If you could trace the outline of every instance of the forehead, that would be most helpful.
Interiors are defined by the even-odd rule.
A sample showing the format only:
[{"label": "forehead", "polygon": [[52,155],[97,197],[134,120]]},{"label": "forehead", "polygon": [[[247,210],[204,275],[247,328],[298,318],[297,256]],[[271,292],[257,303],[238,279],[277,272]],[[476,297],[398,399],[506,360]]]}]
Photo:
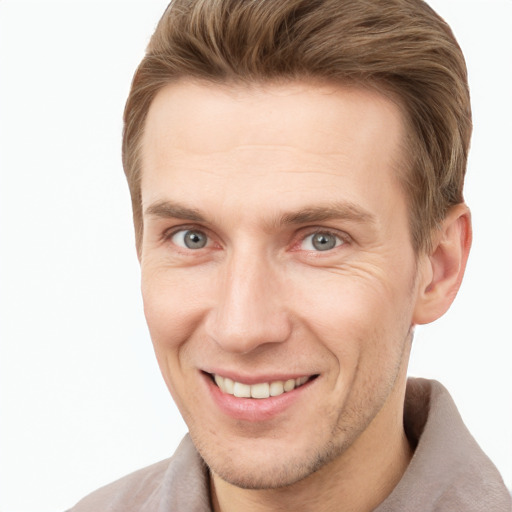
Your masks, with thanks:
[{"label": "forehead", "polygon": [[[172,144],[177,147],[181,146],[189,151],[195,149],[219,151],[235,145],[252,144],[260,141],[266,143],[271,139],[276,144],[280,142],[279,134],[284,135],[294,127],[293,135],[297,142],[306,148],[312,145],[316,148],[319,138],[325,146],[325,149],[335,151],[341,148],[335,132],[342,131],[346,137],[345,125],[357,126],[358,130],[350,142],[362,141],[380,130],[401,132],[402,116],[399,107],[387,96],[372,89],[338,85],[301,82],[221,85],[205,82],[179,81],[168,85],[159,91],[151,104],[146,122],[143,146],[147,143],[148,138],[161,139],[168,133],[172,135]],[[215,130],[222,125],[231,125],[231,129],[221,131]],[[245,126],[243,131],[236,130],[242,122]],[[332,136],[325,139],[325,132],[332,131]]]},{"label": "forehead", "polygon": [[158,200],[193,194],[204,203],[218,208],[220,200],[225,200],[228,192],[242,197],[246,205],[252,201],[255,205],[270,193],[294,202],[323,200],[334,202],[341,197],[352,202],[360,201],[365,188],[368,192],[367,202],[372,203],[372,196],[384,194],[386,188],[397,186],[396,174],[401,160],[404,125],[400,109],[393,101],[374,91],[360,88],[312,84],[302,82],[245,86],[224,86],[201,83],[179,82],[167,86],[158,93],[149,110],[142,142],[142,188],[143,208]]}]

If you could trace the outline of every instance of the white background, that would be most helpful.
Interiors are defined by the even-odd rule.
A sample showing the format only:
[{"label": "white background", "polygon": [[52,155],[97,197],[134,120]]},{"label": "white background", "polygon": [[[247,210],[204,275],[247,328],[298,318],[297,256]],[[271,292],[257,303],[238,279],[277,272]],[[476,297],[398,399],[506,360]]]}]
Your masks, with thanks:
[{"label": "white background", "polygon": [[[139,277],[132,230],[129,197],[120,162],[121,116],[131,77],[167,0],[30,2],[17,0],[0,0],[0,314],[0,338],[0,510],[18,512],[63,510],[94,489],[140,467],[169,456],[186,430],[159,374],[145,326],[139,294]],[[512,484],[511,270],[512,76],[512,2],[508,0],[438,0],[430,2],[451,24],[467,57],[472,91],[475,129],[465,195],[474,215],[475,241],[464,285],[451,311],[435,324],[418,330],[409,373],[439,379],[450,389],[470,430],[500,469],[509,488]]]}]

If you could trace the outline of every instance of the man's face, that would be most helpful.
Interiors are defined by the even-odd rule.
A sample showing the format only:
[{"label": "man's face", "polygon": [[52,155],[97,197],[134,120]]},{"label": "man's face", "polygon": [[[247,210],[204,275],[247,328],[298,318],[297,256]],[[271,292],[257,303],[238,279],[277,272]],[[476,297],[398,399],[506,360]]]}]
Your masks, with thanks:
[{"label": "man's face", "polygon": [[195,444],[214,473],[239,486],[257,488],[281,486],[300,480],[330,461],[373,449],[401,429],[403,393],[418,283],[418,266],[410,241],[406,201],[397,179],[402,153],[403,125],[399,107],[379,94],[365,90],[298,83],[252,87],[205,85],[182,82],[168,86],[157,95],[150,109],[143,141],[142,197],[144,216],[144,232],[141,256],[142,288],[147,321],[163,377],[187,424]]}]

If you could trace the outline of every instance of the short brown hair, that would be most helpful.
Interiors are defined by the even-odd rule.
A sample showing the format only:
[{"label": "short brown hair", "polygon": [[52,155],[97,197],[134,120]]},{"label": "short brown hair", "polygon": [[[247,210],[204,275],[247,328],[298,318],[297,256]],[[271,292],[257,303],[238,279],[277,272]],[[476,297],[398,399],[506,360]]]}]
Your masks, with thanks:
[{"label": "short brown hair", "polygon": [[409,204],[412,245],[416,251],[429,251],[432,232],[453,205],[463,201],[462,192],[472,126],[467,74],[464,58],[449,26],[422,0],[173,0],[164,13],[148,46],[146,54],[135,73],[124,114],[123,163],[131,194],[138,251],[140,251],[143,227],[140,185],[141,167],[141,142],[146,117],[153,98],[164,86],[182,78],[197,79],[214,83],[243,83],[310,79],[376,88],[398,99],[405,114],[408,130],[406,169],[400,176]]}]

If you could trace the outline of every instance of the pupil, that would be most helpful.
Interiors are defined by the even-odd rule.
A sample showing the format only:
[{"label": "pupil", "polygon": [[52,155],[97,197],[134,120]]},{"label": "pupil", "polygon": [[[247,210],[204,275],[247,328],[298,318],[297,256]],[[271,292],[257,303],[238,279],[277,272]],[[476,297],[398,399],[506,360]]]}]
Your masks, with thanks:
[{"label": "pupil", "polygon": [[314,247],[318,250],[322,251],[329,250],[335,247],[336,243],[335,237],[331,235],[319,233],[314,236],[312,241]]},{"label": "pupil", "polygon": [[193,249],[202,248],[206,245],[206,238],[204,234],[199,232],[194,231],[190,231],[186,233],[185,240],[185,245],[189,248]]}]

